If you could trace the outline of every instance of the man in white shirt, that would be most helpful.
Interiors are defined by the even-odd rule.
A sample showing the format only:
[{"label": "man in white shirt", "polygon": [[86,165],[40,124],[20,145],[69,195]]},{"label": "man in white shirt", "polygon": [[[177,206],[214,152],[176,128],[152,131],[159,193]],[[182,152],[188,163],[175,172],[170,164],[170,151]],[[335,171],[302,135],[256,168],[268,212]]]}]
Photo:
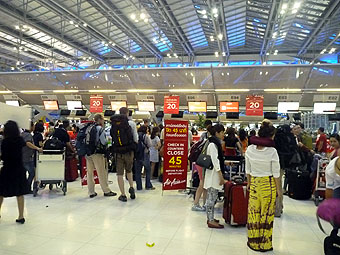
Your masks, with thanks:
[{"label": "man in white shirt", "polygon": [[335,198],[339,198],[340,200],[340,157],[335,157],[328,165],[326,169],[326,199],[334,197]]}]

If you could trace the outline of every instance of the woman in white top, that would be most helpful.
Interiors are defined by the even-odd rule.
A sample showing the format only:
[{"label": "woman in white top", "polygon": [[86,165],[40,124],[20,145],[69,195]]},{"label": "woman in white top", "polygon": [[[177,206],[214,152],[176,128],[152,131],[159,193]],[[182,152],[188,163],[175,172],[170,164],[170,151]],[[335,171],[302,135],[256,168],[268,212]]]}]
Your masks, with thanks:
[{"label": "woman in white top", "polygon": [[[273,250],[272,243],[272,233],[274,217],[276,195],[282,196],[280,176],[280,167],[278,154],[275,148],[271,147],[266,147],[255,145],[250,145],[247,150],[245,155],[248,184],[247,188],[250,192],[248,210],[248,242],[247,244],[250,249],[263,252]],[[263,122],[263,123],[259,131],[259,136],[268,138],[269,137],[273,138],[275,133],[275,128],[268,122]]]},{"label": "woman in white top", "polygon": [[340,157],[338,156],[331,160],[326,169],[326,199],[331,198],[339,198],[340,200]]},{"label": "woman in white top", "polygon": [[159,133],[160,131],[158,127],[154,127],[152,130],[151,137],[150,158],[151,166],[151,178],[153,178],[156,164],[157,163],[159,162],[159,150],[161,146],[160,138],[159,137]]},{"label": "woman in white top", "polygon": [[218,223],[220,222],[214,219],[214,208],[218,195],[218,191],[222,188],[225,183],[225,181],[221,171],[224,166],[224,159],[221,142],[224,137],[224,126],[220,124],[216,124],[216,125],[208,127],[208,131],[211,135],[209,139],[209,144],[207,148],[207,153],[211,158],[213,166],[213,170],[207,169],[205,170],[204,187],[207,191],[206,212],[207,210],[207,224],[209,228],[224,228],[224,226]]}]

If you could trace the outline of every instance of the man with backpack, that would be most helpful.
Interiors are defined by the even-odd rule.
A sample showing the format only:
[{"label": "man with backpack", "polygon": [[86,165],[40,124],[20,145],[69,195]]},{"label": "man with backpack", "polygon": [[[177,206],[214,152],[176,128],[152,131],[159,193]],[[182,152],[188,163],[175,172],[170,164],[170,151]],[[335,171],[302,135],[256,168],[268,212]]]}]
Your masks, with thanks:
[{"label": "man with backpack", "polygon": [[88,127],[86,131],[86,158],[87,172],[88,192],[91,199],[97,196],[97,194],[95,191],[94,173],[94,169],[98,170],[97,171],[100,184],[105,196],[107,197],[112,196],[116,196],[117,194],[111,191],[108,185],[108,173],[106,167],[106,159],[105,157],[107,149],[107,140],[106,135],[104,129],[104,119],[101,114],[97,114],[94,116],[95,124]]},{"label": "man with backpack", "polygon": [[74,149],[70,142],[70,138],[67,132],[68,128],[69,128],[70,124],[69,120],[64,120],[62,125],[55,129],[54,131],[53,138],[56,138],[63,143],[64,146],[66,147],[67,151],[71,153],[75,153]]},{"label": "man with backpack", "polygon": [[124,182],[123,175],[124,177],[124,169],[130,186],[129,191],[131,199],[136,199],[135,192],[133,185],[133,179],[132,170],[134,161],[135,151],[137,147],[138,141],[138,137],[136,125],[133,121],[128,119],[129,111],[125,106],[120,109],[120,115],[113,115],[111,118],[111,124],[112,124],[110,133],[112,138],[112,149],[116,156],[117,174],[118,183],[120,190],[121,194],[118,199],[123,202],[127,202],[127,197],[125,193]]}]

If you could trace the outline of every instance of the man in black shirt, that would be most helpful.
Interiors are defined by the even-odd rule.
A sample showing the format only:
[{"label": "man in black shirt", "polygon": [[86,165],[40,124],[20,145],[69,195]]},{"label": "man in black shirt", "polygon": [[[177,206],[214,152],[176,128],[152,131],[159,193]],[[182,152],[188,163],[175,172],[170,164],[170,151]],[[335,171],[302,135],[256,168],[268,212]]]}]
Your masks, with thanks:
[{"label": "man in black shirt", "polygon": [[73,153],[75,152],[70,142],[70,138],[67,132],[67,128],[71,125],[70,124],[68,120],[64,120],[62,126],[63,127],[55,128],[55,130],[53,136],[54,137],[59,139],[66,147],[69,151]]}]

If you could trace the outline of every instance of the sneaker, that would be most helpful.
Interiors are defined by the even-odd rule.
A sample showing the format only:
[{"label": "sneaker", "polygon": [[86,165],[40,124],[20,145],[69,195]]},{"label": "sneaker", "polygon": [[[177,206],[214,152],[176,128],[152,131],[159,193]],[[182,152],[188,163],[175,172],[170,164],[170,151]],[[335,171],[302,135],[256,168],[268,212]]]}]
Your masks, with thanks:
[{"label": "sneaker", "polygon": [[107,193],[104,193],[104,196],[108,197],[111,196],[115,196],[118,194],[116,193],[111,191]]},{"label": "sneaker", "polygon": [[202,211],[200,212],[204,211],[203,206],[202,208],[199,204],[197,205],[194,204],[191,209],[193,211]]},{"label": "sneaker", "polygon": [[136,198],[135,191],[133,187],[130,187],[129,189],[130,197],[131,199],[135,199]]},{"label": "sneaker", "polygon": [[119,195],[121,196],[117,199],[123,202],[127,202],[127,197],[124,195]]},{"label": "sneaker", "polygon": [[96,191],[95,193],[90,195],[89,197],[92,198],[96,197],[97,195]]},{"label": "sneaker", "polygon": [[206,205],[203,205],[202,207],[203,211],[206,211],[207,209]]}]

